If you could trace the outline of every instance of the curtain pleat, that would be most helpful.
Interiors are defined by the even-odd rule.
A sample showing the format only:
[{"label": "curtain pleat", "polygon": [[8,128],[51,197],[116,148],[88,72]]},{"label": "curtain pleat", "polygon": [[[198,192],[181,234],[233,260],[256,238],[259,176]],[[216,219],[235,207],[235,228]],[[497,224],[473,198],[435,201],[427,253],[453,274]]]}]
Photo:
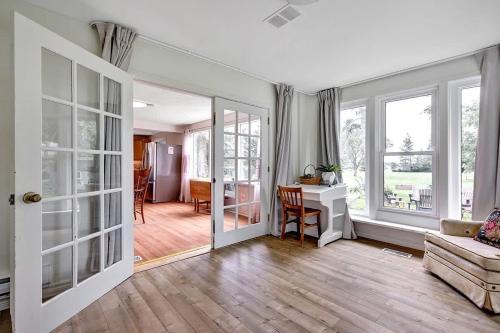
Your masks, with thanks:
[{"label": "curtain pleat", "polygon": [[[339,144],[339,136],[337,132],[338,128],[338,119],[340,108],[340,88],[332,88],[318,92],[317,97],[318,97],[320,113],[320,149],[321,155],[319,163],[321,164],[328,165],[336,164],[341,166]],[[343,238],[348,239],[355,239],[357,238],[352,221],[350,217],[348,207],[346,202],[344,219]],[[343,180],[341,171],[337,173],[337,179],[340,184]]]},{"label": "curtain pleat", "polygon": [[279,236],[279,205],[277,195],[277,185],[286,185],[293,180],[291,176],[291,172],[290,168],[291,164],[290,157],[291,151],[290,141],[291,143],[292,119],[291,110],[294,92],[294,88],[284,84],[278,84],[277,89],[276,126],[275,151],[275,166],[272,181],[271,205],[270,209],[271,222],[271,231],[273,235]]},{"label": "curtain pleat", "polygon": [[476,149],[476,157],[474,177],[474,185],[472,209],[472,220],[484,220],[494,208],[500,208],[500,47],[496,46],[488,49],[484,52],[481,68],[481,86],[478,137]]}]

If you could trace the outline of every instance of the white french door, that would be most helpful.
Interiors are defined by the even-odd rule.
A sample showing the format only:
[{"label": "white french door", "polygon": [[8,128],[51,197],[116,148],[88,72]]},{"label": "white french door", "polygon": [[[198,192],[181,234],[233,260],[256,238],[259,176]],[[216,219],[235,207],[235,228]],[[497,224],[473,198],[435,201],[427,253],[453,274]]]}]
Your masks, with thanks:
[{"label": "white french door", "polygon": [[13,285],[11,290],[13,326],[16,332],[49,332],[131,275],[133,271],[132,214],[133,210],[132,171],[132,80],[128,74],[28,19],[15,13],[15,184],[15,202]]},{"label": "white french door", "polygon": [[215,122],[214,129],[214,188],[212,192],[214,207],[214,233],[213,238],[214,248],[217,248],[267,234],[269,230],[268,216],[269,198],[269,174],[268,145],[269,125],[268,110],[253,106],[216,97],[214,101]]}]

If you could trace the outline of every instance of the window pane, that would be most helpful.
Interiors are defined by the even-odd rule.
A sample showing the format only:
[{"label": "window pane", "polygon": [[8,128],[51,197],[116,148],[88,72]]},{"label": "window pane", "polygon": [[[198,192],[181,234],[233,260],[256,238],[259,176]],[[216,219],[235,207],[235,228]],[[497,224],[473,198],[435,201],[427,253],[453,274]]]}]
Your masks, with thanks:
[{"label": "window pane", "polygon": [[104,119],[104,149],[107,151],[121,151],[121,120],[116,118],[105,116]]},{"label": "window pane", "polygon": [[72,148],[72,107],[46,100],[43,100],[42,105],[42,146],[52,148]]},{"label": "window pane", "polygon": [[423,212],[431,212],[433,208],[432,205],[433,188],[432,183],[432,155],[402,155],[398,156],[384,156],[384,207]]},{"label": "window pane", "polygon": [[100,237],[96,237],[89,240],[83,241],[78,244],[78,283],[83,281],[100,271]]},{"label": "window pane", "polygon": [[45,250],[72,241],[73,237],[72,218],[72,199],[67,199],[65,200],[42,202],[42,249]]},{"label": "window pane", "polygon": [[462,219],[467,220],[471,220],[471,214],[474,182],[474,176],[475,156],[477,141],[479,118],[480,87],[461,89],[461,177],[461,209]]},{"label": "window pane", "polygon": [[78,64],[77,69],[77,99],[79,104],[91,107],[99,110],[99,74],[92,70]]},{"label": "window pane", "polygon": [[235,135],[229,134],[224,134],[224,157],[235,157]]},{"label": "window pane", "polygon": [[365,174],[366,170],[365,159],[365,123],[366,106],[342,110],[340,114],[340,134],[341,162],[343,181],[348,186],[348,203],[350,208],[356,210],[364,210],[366,201],[365,190]]},{"label": "window pane", "polygon": [[44,48],[42,48],[42,90],[44,95],[46,95],[68,101],[72,101],[72,64],[70,60]]},{"label": "window pane", "polygon": [[97,191],[99,190],[99,155],[96,154],[80,153],[78,154],[77,169],[77,192],[79,193]]},{"label": "window pane", "polygon": [[105,268],[106,268],[121,260],[122,258],[122,236],[121,229],[118,229],[105,234],[104,239],[104,252]]},{"label": "window pane", "polygon": [[69,246],[62,249],[42,256],[42,302],[44,302],[67,290],[72,288],[73,264],[73,247]]},{"label": "window pane", "polygon": [[104,190],[119,188],[121,187],[121,156],[117,155],[109,155],[105,154],[104,157]]},{"label": "window pane", "polygon": [[238,157],[248,157],[249,155],[249,137],[245,136],[238,136]]},{"label": "window pane", "polygon": [[78,233],[78,237],[80,238],[96,232],[100,230],[100,196],[91,196],[89,197],[82,197],[77,200],[78,205],[77,208]]},{"label": "window pane", "polygon": [[417,97],[394,101],[386,103],[386,140],[386,151],[391,152],[432,151],[432,95],[426,95]]},{"label": "window pane", "polygon": [[121,192],[112,192],[114,193],[104,194],[104,206],[103,210],[104,218],[104,227],[109,228],[122,223],[122,211]]},{"label": "window pane", "polygon": [[121,84],[106,77],[104,77],[104,85],[103,89],[104,93],[104,111],[116,114],[121,115]]},{"label": "window pane", "polygon": [[193,133],[194,150],[193,167],[193,172],[194,178],[210,178],[210,132],[207,130]]},{"label": "window pane", "polygon": [[77,119],[77,134],[78,148],[83,149],[99,150],[99,114],[94,112],[87,111],[79,109]]},{"label": "window pane", "polygon": [[72,194],[72,152],[52,151],[41,151],[42,159],[42,197],[52,197]]}]

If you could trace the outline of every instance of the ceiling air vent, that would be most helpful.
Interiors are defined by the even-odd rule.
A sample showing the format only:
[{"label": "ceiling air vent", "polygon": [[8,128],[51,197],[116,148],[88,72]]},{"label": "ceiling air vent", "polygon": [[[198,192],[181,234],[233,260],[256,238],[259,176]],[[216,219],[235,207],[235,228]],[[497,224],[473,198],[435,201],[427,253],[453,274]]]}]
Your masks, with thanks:
[{"label": "ceiling air vent", "polygon": [[262,21],[264,21],[269,23],[277,28],[279,28],[291,21],[299,16],[300,16],[300,12],[299,12],[294,8],[288,5],[286,5],[275,12]]}]

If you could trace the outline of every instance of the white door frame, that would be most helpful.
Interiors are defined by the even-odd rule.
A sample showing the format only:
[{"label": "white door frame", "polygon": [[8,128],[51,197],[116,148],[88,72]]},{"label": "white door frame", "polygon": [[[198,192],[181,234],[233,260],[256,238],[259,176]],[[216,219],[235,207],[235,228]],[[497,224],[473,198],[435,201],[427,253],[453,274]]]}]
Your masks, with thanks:
[{"label": "white door frame", "polygon": [[[214,96],[212,109],[213,113],[213,118],[212,131],[214,139],[212,145],[213,149],[212,186],[212,248],[214,249],[229,245],[249,239],[269,234],[269,205],[270,201],[269,190],[270,169],[269,158],[269,109],[259,107]],[[241,229],[237,229],[224,232],[224,163],[224,110],[231,110],[261,116],[261,138],[262,142],[261,149],[261,186],[260,201],[261,199],[260,223],[253,224]],[[238,167],[236,162],[235,168]]]},{"label": "white door frame", "polygon": [[[46,48],[72,60],[74,78],[77,62],[100,73],[101,87],[101,109],[103,108],[102,87],[103,75],[122,84],[122,114],[121,122],[122,130],[122,166],[132,165],[132,114],[132,81],[130,75],[120,70],[102,59],[15,12],[14,16],[15,102],[15,223],[12,231],[13,247],[13,254],[11,262],[12,282],[11,289],[11,314],[13,326],[16,332],[45,332],[50,331],[94,301],[128,277],[133,273],[132,209],[133,205],[132,180],[132,169],[124,167],[122,171],[122,260],[104,269],[102,262],[103,255],[101,251],[101,271],[92,277],[78,284],[73,281],[73,287],[42,304],[42,276],[41,203],[25,204],[22,199],[23,194],[30,191],[41,193],[41,160],[40,156],[41,136],[42,93],[41,74],[41,49]],[[101,250],[104,238],[101,233]],[[76,104],[73,93],[74,109]],[[100,120],[104,119],[101,112]]]}]

